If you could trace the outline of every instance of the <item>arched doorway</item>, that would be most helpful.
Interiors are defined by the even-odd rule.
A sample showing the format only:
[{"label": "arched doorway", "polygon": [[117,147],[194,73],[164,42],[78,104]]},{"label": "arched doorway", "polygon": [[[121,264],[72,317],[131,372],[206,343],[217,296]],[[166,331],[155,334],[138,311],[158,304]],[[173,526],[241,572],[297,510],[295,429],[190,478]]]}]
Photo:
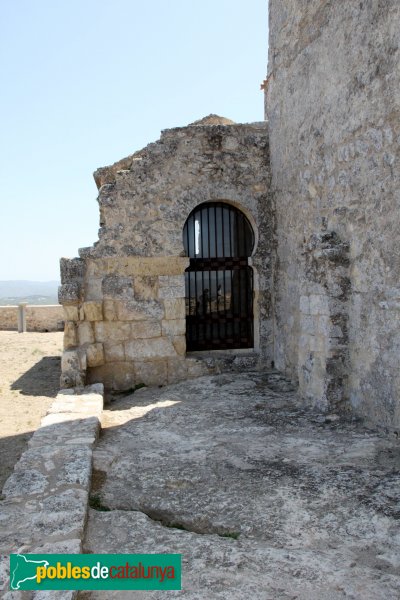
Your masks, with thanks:
[{"label": "arched doorway", "polygon": [[254,233],[249,221],[241,211],[232,205],[221,202],[210,202],[198,206],[191,212],[184,226],[183,240],[186,253],[190,258],[190,264],[185,274],[186,296],[186,330],[187,350],[203,350],[245,348],[253,348],[253,270],[248,264],[248,258],[251,254],[254,246]]}]

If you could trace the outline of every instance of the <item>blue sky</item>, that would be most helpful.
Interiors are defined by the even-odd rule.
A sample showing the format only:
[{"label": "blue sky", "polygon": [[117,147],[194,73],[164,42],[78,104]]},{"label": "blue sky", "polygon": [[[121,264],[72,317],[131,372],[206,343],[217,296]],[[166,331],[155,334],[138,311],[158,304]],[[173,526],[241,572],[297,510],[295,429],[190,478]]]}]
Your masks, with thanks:
[{"label": "blue sky", "polygon": [[59,278],[58,263],[61,256],[76,256],[79,247],[89,246],[97,240],[98,220],[97,190],[91,174],[96,168],[110,164],[158,139],[161,129],[184,125],[214,112],[240,122],[263,120],[263,97],[259,88],[267,70],[267,0],[145,0],[0,0],[0,73],[1,79],[0,112],[2,119],[0,142],[1,197],[0,226],[0,280],[13,279],[49,280]]}]

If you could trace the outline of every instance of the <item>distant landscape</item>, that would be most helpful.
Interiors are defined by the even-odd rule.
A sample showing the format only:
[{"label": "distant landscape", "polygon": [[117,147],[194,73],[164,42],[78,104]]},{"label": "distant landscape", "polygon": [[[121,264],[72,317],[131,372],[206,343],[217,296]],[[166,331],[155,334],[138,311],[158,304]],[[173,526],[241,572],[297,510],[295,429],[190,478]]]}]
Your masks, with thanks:
[{"label": "distant landscape", "polygon": [[12,280],[8,281],[0,281],[0,306],[4,306],[15,305],[21,302],[26,302],[31,305],[58,304],[58,291],[59,281],[49,281],[43,282],[24,280]]}]

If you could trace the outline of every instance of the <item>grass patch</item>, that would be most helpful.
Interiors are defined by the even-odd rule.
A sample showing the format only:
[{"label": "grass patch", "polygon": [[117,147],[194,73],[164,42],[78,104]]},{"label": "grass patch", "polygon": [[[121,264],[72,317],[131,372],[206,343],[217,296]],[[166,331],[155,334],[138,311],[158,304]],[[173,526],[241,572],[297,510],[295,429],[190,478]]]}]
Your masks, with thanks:
[{"label": "grass patch", "polygon": [[220,537],[233,539],[236,540],[239,538],[240,534],[240,532],[239,532],[231,531],[233,532],[228,532],[219,534]]},{"label": "grass patch", "polygon": [[190,531],[184,525],[179,523],[172,522],[170,523],[165,523],[165,526],[169,528],[172,528],[181,530],[186,531]]},{"label": "grass patch", "polygon": [[99,494],[91,494],[89,497],[89,506],[95,510],[103,512],[109,512],[110,510],[111,509],[102,504]]}]

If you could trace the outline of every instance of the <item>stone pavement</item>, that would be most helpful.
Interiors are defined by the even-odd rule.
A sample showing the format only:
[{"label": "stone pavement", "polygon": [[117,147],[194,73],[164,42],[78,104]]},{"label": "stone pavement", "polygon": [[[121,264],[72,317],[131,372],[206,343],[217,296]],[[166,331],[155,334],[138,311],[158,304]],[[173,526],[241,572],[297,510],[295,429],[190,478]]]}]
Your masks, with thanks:
[{"label": "stone pavement", "polygon": [[76,592],[9,591],[9,553],[81,553],[82,542],[88,507],[88,500],[92,471],[92,451],[98,434],[103,403],[103,384],[97,384],[78,390],[65,390],[60,392],[28,443],[28,448],[22,455],[3,488],[0,506],[0,598],[7,600],[51,600],[70,600],[76,596]]},{"label": "stone pavement", "polygon": [[[182,552],[183,588],[182,592],[168,592],[168,597],[189,599],[276,600],[398,599],[400,595],[400,530],[399,526],[400,452],[397,440],[364,429],[358,424],[334,415],[324,416],[302,407],[288,383],[277,374],[246,373],[206,377],[158,389],[144,389],[116,401],[103,414],[103,430],[95,451],[92,498],[84,546],[84,552],[111,553]],[[107,592],[81,592],[80,599],[146,598],[154,600],[165,598],[165,592]]]}]

